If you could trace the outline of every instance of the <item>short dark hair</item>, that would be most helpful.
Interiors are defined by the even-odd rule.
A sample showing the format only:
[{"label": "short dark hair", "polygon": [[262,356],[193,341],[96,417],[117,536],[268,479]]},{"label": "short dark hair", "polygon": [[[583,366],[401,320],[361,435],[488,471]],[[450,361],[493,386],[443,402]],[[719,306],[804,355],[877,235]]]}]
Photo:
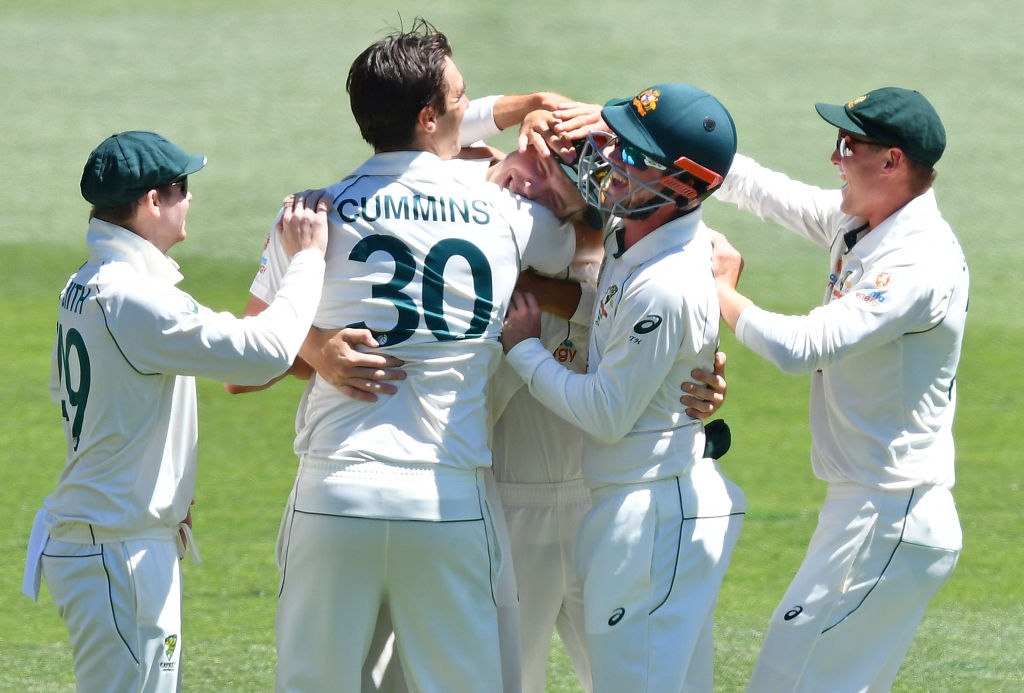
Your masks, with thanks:
[{"label": "short dark hair", "polygon": [[351,65],[346,84],[352,111],[364,139],[378,151],[395,151],[407,148],[413,140],[417,117],[422,108],[430,105],[439,116],[446,112],[445,58],[453,54],[448,39],[423,18],[416,18],[408,31],[398,30],[364,50]]},{"label": "short dark hair", "polygon": [[[144,195],[140,195],[138,198],[118,206],[110,207],[92,206],[89,215],[90,219],[95,218],[118,226],[125,227],[130,223],[134,216],[137,208]],[[171,193],[171,188],[165,185],[154,188],[157,192],[158,198],[162,201],[166,200]]]}]

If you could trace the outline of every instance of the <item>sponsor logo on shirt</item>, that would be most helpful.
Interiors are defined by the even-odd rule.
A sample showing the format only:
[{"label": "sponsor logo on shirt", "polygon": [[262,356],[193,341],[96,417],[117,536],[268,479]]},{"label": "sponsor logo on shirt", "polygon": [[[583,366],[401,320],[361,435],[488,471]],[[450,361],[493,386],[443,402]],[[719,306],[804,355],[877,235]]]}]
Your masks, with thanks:
[{"label": "sponsor logo on shirt", "polygon": [[829,280],[830,280],[829,284],[833,298],[841,298],[851,286],[849,279],[852,273],[852,270],[847,270],[840,278],[834,273],[830,275]]},{"label": "sponsor logo on shirt", "polygon": [[800,615],[803,611],[803,607],[798,605],[794,607],[787,611],[784,615],[784,620],[789,621],[795,618]]},{"label": "sponsor logo on shirt", "polygon": [[638,334],[647,334],[658,328],[663,323],[663,317],[656,315],[648,315],[634,325],[633,330]]},{"label": "sponsor logo on shirt", "polygon": [[878,291],[872,291],[868,292],[862,291],[858,291],[856,296],[865,302],[873,306],[877,306],[886,301],[885,297],[883,293]]},{"label": "sponsor logo on shirt", "polygon": [[882,288],[888,286],[891,280],[891,275],[886,272],[880,272],[875,279],[875,287]]},{"label": "sponsor logo on shirt", "polygon": [[662,324],[663,320],[661,316],[649,314],[633,325],[633,334],[629,335],[628,339],[630,343],[641,344],[643,340],[640,336],[648,334],[656,329]]},{"label": "sponsor logo on shirt", "polygon": [[574,363],[578,352],[572,341],[567,339],[562,342],[559,346],[552,351],[552,355],[561,363]]}]

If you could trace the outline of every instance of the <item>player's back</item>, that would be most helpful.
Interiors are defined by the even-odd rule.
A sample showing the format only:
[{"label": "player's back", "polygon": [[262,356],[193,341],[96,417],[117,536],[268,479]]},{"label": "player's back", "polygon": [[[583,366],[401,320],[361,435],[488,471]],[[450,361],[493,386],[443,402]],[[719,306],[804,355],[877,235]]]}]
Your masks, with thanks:
[{"label": "player's back", "polygon": [[395,393],[372,404],[351,399],[318,378],[309,394],[306,423],[297,440],[297,450],[321,458],[355,462],[437,463],[463,469],[489,465],[485,387],[502,354],[498,339],[502,320],[520,269],[520,249],[528,241],[533,222],[529,212],[496,186],[463,174],[461,168],[425,153],[399,152],[376,155],[350,177],[330,188],[334,200],[324,293],[315,323],[319,328],[366,327],[373,331],[384,350],[404,360],[408,376]]}]

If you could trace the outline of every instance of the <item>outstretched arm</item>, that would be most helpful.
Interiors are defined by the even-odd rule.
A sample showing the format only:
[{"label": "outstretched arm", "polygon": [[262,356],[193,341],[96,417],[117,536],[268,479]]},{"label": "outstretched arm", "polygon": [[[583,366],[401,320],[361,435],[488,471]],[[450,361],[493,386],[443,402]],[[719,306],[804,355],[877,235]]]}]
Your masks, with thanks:
[{"label": "outstretched arm", "polygon": [[742,256],[729,242],[724,235],[718,232],[712,231],[712,240],[713,246],[712,259],[722,318],[735,333],[737,323],[742,312],[755,305],[752,301],[738,292],[737,286],[744,264]]}]

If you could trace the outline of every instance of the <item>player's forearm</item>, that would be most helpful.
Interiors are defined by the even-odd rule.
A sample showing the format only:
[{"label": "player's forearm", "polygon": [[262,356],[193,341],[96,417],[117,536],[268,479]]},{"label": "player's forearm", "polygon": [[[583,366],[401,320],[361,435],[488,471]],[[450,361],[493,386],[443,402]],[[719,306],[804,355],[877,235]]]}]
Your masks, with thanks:
[{"label": "player's forearm", "polygon": [[718,282],[718,294],[721,313],[722,318],[734,333],[741,313],[754,305],[752,301],[741,294],[733,288]]},{"label": "player's forearm", "polygon": [[576,312],[582,295],[582,291],[579,283],[575,281],[543,277],[528,271],[521,274],[517,287],[520,292],[533,294],[541,310],[555,315],[564,319],[571,319]]},{"label": "player's forearm", "polygon": [[494,105],[493,116],[495,124],[502,130],[520,124],[527,114],[535,110],[553,110],[561,104],[572,101],[563,95],[553,92],[535,92],[528,94],[504,95],[498,98]]}]

